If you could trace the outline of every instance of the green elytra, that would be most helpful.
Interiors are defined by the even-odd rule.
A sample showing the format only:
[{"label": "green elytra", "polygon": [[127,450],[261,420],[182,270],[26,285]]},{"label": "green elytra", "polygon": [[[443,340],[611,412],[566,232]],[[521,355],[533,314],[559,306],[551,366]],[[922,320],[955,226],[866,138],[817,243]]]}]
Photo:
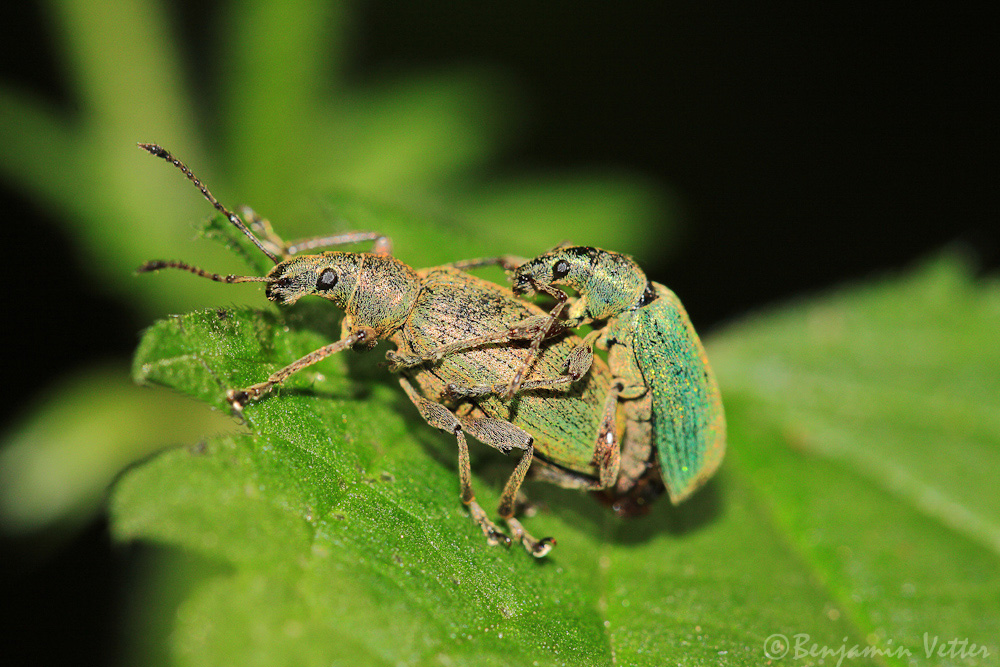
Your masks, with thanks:
[{"label": "green elytra", "polygon": [[[725,417],[719,389],[704,348],[679,298],[665,286],[648,280],[641,268],[627,255],[589,247],[560,247],[520,264],[513,269],[514,292],[525,295],[540,291],[556,295],[559,302],[552,312],[550,323],[566,309],[564,327],[576,327],[588,322],[605,322],[596,340],[598,347],[608,350],[609,366],[622,389],[620,394],[630,429],[649,428],[657,450],[661,473],[672,502],[677,503],[687,498],[715,473],[723,458],[726,439]],[[533,362],[534,351],[538,349],[548,327],[542,326],[509,389],[517,392],[523,374]],[[566,295],[552,286],[567,286],[580,295],[565,308]]]},{"label": "green elytra", "polygon": [[[551,334],[547,315],[534,305],[515,298],[505,289],[449,266],[417,271],[388,255],[385,239],[376,234],[357,234],[284,243],[264,220],[252,216],[251,224],[263,238],[259,239],[238,216],[224,208],[185,166],[158,145],[141,145],[145,150],[174,164],[201,190],[202,194],[276,264],[265,276],[222,276],[175,261],[150,261],[139,272],[175,268],[224,283],[265,282],[267,299],[286,305],[308,295],[322,296],[345,311],[340,340],[298,359],[254,386],[226,392],[236,413],[305,367],[348,348],[369,346],[384,338],[396,344],[398,351],[389,354],[403,389],[428,424],[457,437],[462,499],[491,544],[510,542],[474,500],[465,433],[502,451],[520,450],[521,458],[504,489],[498,511],[518,540],[536,557],[547,554],[555,540],[534,538],[513,518],[515,497],[530,467],[537,478],[570,488],[593,490],[622,487],[628,492],[639,480],[626,481],[628,466],[621,466],[619,442],[624,429],[608,367],[577,336],[565,335],[548,340],[537,351],[537,362],[525,376],[518,395],[513,399],[500,396],[508,378],[521,364],[522,352],[511,340],[533,338],[541,322]],[[419,357],[453,343],[489,334],[499,329],[509,330],[510,335],[498,343],[449,354],[434,366],[400,364],[401,359]],[[296,250],[359,240],[376,240],[376,253],[330,251],[315,255],[295,255]],[[455,397],[457,406],[449,409],[441,397]]]}]

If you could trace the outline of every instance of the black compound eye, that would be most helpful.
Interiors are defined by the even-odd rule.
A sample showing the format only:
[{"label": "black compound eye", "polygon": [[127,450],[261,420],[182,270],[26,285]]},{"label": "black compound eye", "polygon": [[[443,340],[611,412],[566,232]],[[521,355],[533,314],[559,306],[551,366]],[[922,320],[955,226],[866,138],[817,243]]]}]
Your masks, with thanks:
[{"label": "black compound eye", "polygon": [[332,268],[325,268],[319,275],[317,279],[316,288],[317,290],[324,291],[331,289],[336,286],[339,278],[338,274]]},{"label": "black compound eye", "polygon": [[560,279],[566,276],[570,271],[570,266],[568,262],[564,260],[558,260],[553,266],[552,271],[554,280]]}]

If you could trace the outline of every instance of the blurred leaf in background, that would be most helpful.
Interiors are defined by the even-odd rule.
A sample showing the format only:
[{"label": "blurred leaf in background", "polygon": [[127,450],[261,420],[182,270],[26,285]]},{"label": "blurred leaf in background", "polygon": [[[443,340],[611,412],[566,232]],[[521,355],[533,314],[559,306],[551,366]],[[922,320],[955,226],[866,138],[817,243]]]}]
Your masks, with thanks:
[{"label": "blurred leaf in background", "polygon": [[[417,267],[497,253],[533,254],[571,238],[641,254],[638,231],[664,222],[667,199],[652,187],[614,172],[505,177],[489,174],[488,165],[509,140],[519,113],[505,81],[485,70],[424,72],[360,83],[346,81],[351,15],[347,3],[312,1],[234,3],[213,19],[212,65],[195,64],[170,38],[170,21],[159,3],[144,0],[96,1],[50,3],[65,68],[78,108],[71,116],[30,95],[0,86],[0,174],[55,213],[84,255],[82,266],[95,273],[95,283],[134,306],[143,319],[215,304],[259,301],[259,290],[230,290],[185,276],[133,277],[133,269],[150,258],[179,258],[221,273],[236,269],[233,256],[212,243],[191,243],[193,223],[210,215],[210,207],[180,174],[135,148],[136,141],[156,141],[175,153],[231,208],[245,202],[272,220],[285,239],[349,229],[374,228],[393,237],[397,256]],[[18,480],[0,502],[0,517],[9,529],[36,530],[66,517],[86,518],[112,477],[128,463],[168,443],[189,441],[194,424],[207,424],[205,410],[123,386],[125,362],[80,373],[49,393],[58,405],[44,403],[18,423],[0,460],[0,479]],[[426,211],[439,218],[430,231],[399,222],[406,210]],[[206,95],[192,89],[192,71],[208,69]],[[144,416],[134,424],[116,419],[116,413]],[[225,420],[215,420],[215,429],[228,427]],[[58,483],[73,476],[72,487]]]}]

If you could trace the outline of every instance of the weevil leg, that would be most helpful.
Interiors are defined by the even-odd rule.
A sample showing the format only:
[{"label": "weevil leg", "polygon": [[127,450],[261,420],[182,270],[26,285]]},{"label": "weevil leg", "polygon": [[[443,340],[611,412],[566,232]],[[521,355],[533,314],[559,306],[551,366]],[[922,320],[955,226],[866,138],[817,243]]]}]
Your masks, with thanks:
[{"label": "weevil leg", "polygon": [[646,473],[650,466],[654,447],[652,427],[652,396],[635,361],[635,355],[630,345],[609,344],[610,334],[605,334],[597,343],[598,347],[610,348],[608,357],[609,365],[617,370],[611,385],[619,387],[618,400],[624,416],[625,430],[621,447],[620,471],[615,486],[615,494],[626,494]]},{"label": "weevil leg", "polygon": [[[404,369],[428,363],[439,361],[452,354],[493,344],[505,344],[518,340],[533,339],[548,322],[548,316],[534,316],[518,322],[503,330],[477,337],[460,340],[434,348],[420,354],[411,355],[389,350],[386,355],[390,372],[399,372]],[[563,333],[564,328],[558,324],[550,329],[548,336],[554,336]]]},{"label": "weevil leg", "polygon": [[[513,377],[503,397],[512,398],[517,392],[537,360],[542,342],[548,336],[559,326],[566,327],[566,324],[559,324],[559,318],[569,302],[567,294],[561,290],[547,285],[535,284],[533,286],[535,291],[547,294],[556,300],[556,304],[538,328],[531,340],[528,351],[523,360],[521,365]],[[580,322],[573,322],[568,328],[578,326]]]},{"label": "weevil leg", "polygon": [[471,516],[482,529],[488,543],[492,546],[499,544],[510,547],[511,539],[496,526],[476,501],[471,482],[471,470],[467,442],[464,435],[464,427],[457,417],[444,406],[424,398],[418,394],[407,378],[400,378],[400,384],[411,401],[417,408],[423,418],[429,425],[442,431],[451,433],[456,436],[459,452],[459,471],[462,501],[468,508]]},{"label": "weevil leg", "polygon": [[532,448],[533,438],[527,432],[511,423],[504,420],[487,417],[478,417],[464,416],[460,420],[464,430],[481,442],[497,449],[503,453],[508,453],[513,449],[527,450]]},{"label": "weevil leg", "polygon": [[275,386],[282,383],[291,375],[329,356],[362,343],[375,339],[376,335],[372,329],[365,327],[359,327],[345,337],[336,342],[320,348],[302,357],[274,373],[265,381],[243,389],[227,391],[227,400],[237,414],[241,414],[244,407],[249,401],[257,399],[268,392]]},{"label": "weevil leg", "polygon": [[540,539],[536,539],[526,531],[518,520],[512,517],[504,519],[510,528],[514,541],[520,541],[527,551],[534,557],[539,558],[546,556],[557,543],[554,537],[547,537]]},{"label": "weevil leg", "polygon": [[613,381],[605,401],[594,450],[594,463],[598,469],[598,477],[601,488],[609,488],[615,484],[619,475],[621,464],[621,444],[618,439],[616,418],[620,393],[623,387],[621,382]]},{"label": "weevil leg", "polygon": [[306,251],[335,246],[359,243],[366,241],[373,241],[373,254],[386,256],[391,255],[392,248],[390,238],[376,232],[349,232],[341,234],[303,238],[288,243],[285,248],[286,255],[291,256]]},{"label": "weevil leg", "polygon": [[512,255],[503,255],[494,257],[478,258],[458,261],[443,265],[461,270],[465,270],[490,266],[498,266],[509,273],[528,260],[524,257]]},{"label": "weevil leg", "polygon": [[252,208],[244,205],[240,207],[240,211],[249,228],[256,233],[263,243],[275,254],[285,258],[289,256],[286,250],[286,244],[282,238],[275,232],[269,220],[261,216]]},{"label": "weevil leg", "polygon": [[545,556],[556,543],[553,538],[547,537],[540,540],[527,533],[521,524],[513,516],[518,493],[533,460],[533,438],[520,428],[502,420],[483,418],[463,417],[462,423],[467,431],[476,438],[505,452],[515,448],[522,449],[521,459],[505,485],[498,508],[498,513],[510,527],[513,540],[521,543],[530,554],[539,558]]},{"label": "weevil leg", "polygon": [[652,394],[648,392],[638,398],[628,400],[628,388],[618,397],[622,404],[626,427],[621,448],[621,470],[613,491],[620,495],[627,494],[647,473],[653,458],[653,437],[651,417],[652,409]]},{"label": "weevil leg", "polygon": [[538,540],[524,530],[523,526],[513,516],[518,493],[532,462],[534,450],[532,437],[518,427],[504,421],[495,419],[465,417],[462,422],[468,432],[476,438],[505,452],[513,448],[523,449],[521,458],[504,487],[498,509],[498,513],[505,521],[511,529],[514,541],[520,542],[530,554],[536,557],[544,557],[555,544],[554,538],[545,538]]},{"label": "weevil leg", "polygon": [[522,453],[521,459],[505,485],[503,490],[498,508],[498,513],[505,521],[511,529],[515,540],[521,542],[529,552],[538,557],[544,556],[551,548],[555,541],[550,538],[536,539],[526,532],[521,524],[514,517],[514,509],[519,490],[525,478],[531,463],[533,455],[533,446]]},{"label": "weevil leg", "polygon": [[[566,360],[563,374],[555,377],[530,379],[521,383],[520,391],[528,391],[542,389],[554,389],[567,388],[571,386],[588,372],[593,362],[593,343],[600,332],[594,331],[587,335],[581,343],[572,349]],[[479,398],[484,396],[493,395],[503,396],[510,386],[507,382],[490,385],[463,386],[454,384],[446,385],[446,395],[453,400],[464,398]]]},{"label": "weevil leg", "polygon": [[546,482],[563,488],[588,491],[600,490],[600,482],[591,477],[564,469],[540,459],[536,459],[530,471],[533,480]]},{"label": "weevil leg", "polygon": [[510,528],[514,540],[520,542],[531,555],[539,558],[545,556],[556,543],[554,538],[547,537],[540,540],[535,538],[526,531],[518,520],[514,518],[514,508],[518,493],[527,473],[533,457],[533,447],[529,446],[523,453],[520,461],[504,487],[498,509],[498,513],[505,521]]},{"label": "weevil leg", "polygon": [[533,438],[522,429],[506,421],[485,417],[464,416],[460,419],[443,405],[429,400],[419,395],[407,378],[400,378],[400,384],[427,423],[433,427],[456,435],[459,448],[459,464],[463,503],[469,507],[471,516],[481,527],[490,545],[501,543],[509,546],[511,540],[489,520],[484,510],[475,501],[471,485],[471,473],[467,443],[464,437],[465,432],[479,440],[506,453],[514,449],[522,449],[521,459],[506,484],[502,493],[498,511],[507,523],[514,535],[514,540],[521,543],[529,553],[537,557],[545,556],[556,543],[551,537],[539,540],[528,534],[517,520],[513,518],[515,501],[533,458]]},{"label": "weevil leg", "polygon": [[440,346],[422,354],[416,355],[411,355],[392,350],[387,351],[386,356],[388,363],[387,367],[390,372],[398,372],[427,363],[436,362],[452,354],[490,344],[508,342],[510,338],[507,332],[503,331],[484,336],[462,340]]},{"label": "weevil leg", "polygon": [[376,232],[350,232],[339,234],[303,238],[289,242],[282,240],[273,229],[270,222],[262,217],[249,207],[243,206],[241,211],[250,228],[262,237],[262,241],[275,253],[286,259],[302,252],[328,247],[373,241],[373,253],[381,255],[391,255],[391,240],[387,237]]}]

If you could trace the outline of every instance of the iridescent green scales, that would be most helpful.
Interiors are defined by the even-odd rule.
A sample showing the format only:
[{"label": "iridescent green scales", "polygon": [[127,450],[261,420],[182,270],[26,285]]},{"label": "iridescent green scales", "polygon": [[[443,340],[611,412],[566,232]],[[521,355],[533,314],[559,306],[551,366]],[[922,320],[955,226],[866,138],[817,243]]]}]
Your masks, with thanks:
[{"label": "iridescent green scales", "polygon": [[617,334],[626,328],[631,340],[628,345],[634,352],[638,368],[652,396],[652,426],[663,479],[674,503],[682,500],[703,484],[716,470],[723,456],[725,444],[725,421],[718,387],[707,361],[704,350],[681,303],[668,288],[653,284],[659,297],[648,305],[617,318]]},{"label": "iridescent green scales", "polygon": [[[552,312],[553,323],[567,305],[563,327],[576,327],[589,322],[605,322],[596,337],[596,346],[609,351],[609,361],[626,417],[626,434],[622,444],[622,470],[617,490],[624,495],[655,465],[649,443],[655,444],[660,472],[673,503],[683,501],[715,473],[725,453],[725,419],[719,390],[704,349],[681,302],[672,291],[662,285],[649,281],[638,265],[626,255],[589,247],[572,246],[559,248],[515,266],[513,276],[515,293],[545,292],[560,300]],[[517,392],[521,377],[534,362],[531,352],[509,388]],[[549,328],[541,326],[530,350],[539,350]],[[569,286],[580,295],[571,301],[552,286]]]}]

